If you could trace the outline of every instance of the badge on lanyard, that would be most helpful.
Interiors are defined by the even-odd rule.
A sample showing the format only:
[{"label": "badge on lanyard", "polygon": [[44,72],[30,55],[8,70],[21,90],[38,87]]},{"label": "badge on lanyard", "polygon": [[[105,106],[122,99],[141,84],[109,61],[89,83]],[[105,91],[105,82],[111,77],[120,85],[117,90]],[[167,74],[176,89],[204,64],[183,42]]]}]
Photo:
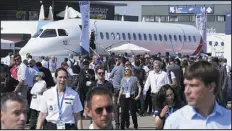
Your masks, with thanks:
[{"label": "badge on lanyard", "polygon": [[131,89],[130,85],[131,87],[130,81],[131,80],[127,81],[126,87],[127,85],[126,95],[125,93],[126,97],[126,98],[130,98],[130,87]]},{"label": "badge on lanyard", "polygon": [[65,129],[65,123],[60,120],[58,120],[57,123],[57,129]]},{"label": "badge on lanyard", "polygon": [[127,92],[126,94],[126,98],[130,98],[130,92]]},{"label": "badge on lanyard", "polygon": [[63,102],[65,95],[66,90],[65,88],[64,93],[61,100],[61,104],[60,105],[58,90],[57,91],[57,99],[58,103],[59,115],[59,120],[58,118],[56,125],[57,123],[57,129],[65,129],[65,124],[62,120],[62,108]]}]

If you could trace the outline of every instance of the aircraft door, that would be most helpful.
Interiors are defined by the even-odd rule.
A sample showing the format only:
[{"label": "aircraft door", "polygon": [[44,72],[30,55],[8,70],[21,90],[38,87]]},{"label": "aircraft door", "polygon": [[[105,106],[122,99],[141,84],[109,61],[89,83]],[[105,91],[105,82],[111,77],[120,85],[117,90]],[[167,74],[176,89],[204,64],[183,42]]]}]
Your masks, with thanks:
[{"label": "aircraft door", "polygon": [[[183,33],[180,33],[178,36],[177,34],[177,38],[179,43],[177,44],[180,46],[176,47],[174,45],[174,51],[180,53],[182,52],[182,50],[184,47],[185,42],[183,37],[184,37],[185,34],[186,36],[184,29],[181,27],[177,25]],[[180,41],[179,35],[180,35],[181,39]]]}]

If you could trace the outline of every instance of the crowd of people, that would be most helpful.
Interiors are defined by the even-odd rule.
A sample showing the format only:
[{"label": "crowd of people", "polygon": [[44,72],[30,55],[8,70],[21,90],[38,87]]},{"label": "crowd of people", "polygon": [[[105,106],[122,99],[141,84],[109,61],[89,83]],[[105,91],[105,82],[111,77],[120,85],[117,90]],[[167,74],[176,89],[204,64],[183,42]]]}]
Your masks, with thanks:
[{"label": "crowd of people", "polygon": [[[130,125],[130,115],[132,119],[134,130],[139,128],[137,115],[143,117],[151,114],[154,118],[154,128],[159,129],[231,129],[231,111],[227,109],[227,102],[231,100],[231,92],[229,92],[231,77],[231,70],[225,58],[210,57],[206,56],[202,57],[191,57],[187,55],[183,56],[180,55],[172,56],[167,52],[163,57],[160,52],[156,55],[145,54],[135,55],[129,57],[126,53],[122,55],[116,55],[113,52],[106,60],[99,56],[94,56],[91,58],[87,56],[83,56],[76,60],[71,53],[59,66],[54,55],[48,59],[42,55],[39,61],[35,61],[29,53],[23,61],[21,56],[17,54],[13,56],[9,55],[7,61],[1,64],[1,129],[24,129],[27,122],[30,129],[83,129],[83,119],[87,118],[92,120],[88,129],[128,129]],[[111,122],[114,121],[115,125]]]}]

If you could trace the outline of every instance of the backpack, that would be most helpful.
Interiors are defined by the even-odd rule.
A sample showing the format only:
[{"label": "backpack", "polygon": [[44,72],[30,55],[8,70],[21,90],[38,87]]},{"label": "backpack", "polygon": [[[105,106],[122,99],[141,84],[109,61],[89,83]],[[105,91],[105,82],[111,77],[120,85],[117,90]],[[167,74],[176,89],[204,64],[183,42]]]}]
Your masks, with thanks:
[{"label": "backpack", "polygon": [[69,62],[71,63],[71,67],[69,68],[73,69],[75,62],[75,58],[73,63],[69,58]]}]

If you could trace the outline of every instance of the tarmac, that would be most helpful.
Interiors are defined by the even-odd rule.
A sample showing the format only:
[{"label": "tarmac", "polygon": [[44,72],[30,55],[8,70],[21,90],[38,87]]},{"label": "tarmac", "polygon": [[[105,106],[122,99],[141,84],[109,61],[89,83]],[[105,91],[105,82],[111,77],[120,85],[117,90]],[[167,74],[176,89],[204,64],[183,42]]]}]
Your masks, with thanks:
[{"label": "tarmac", "polygon": [[[142,116],[142,117],[138,115],[137,117],[138,125],[138,129],[152,130],[157,129],[155,127],[154,117],[151,115]],[[89,129],[90,124],[90,120],[88,119],[84,119],[83,122],[83,129]],[[130,125],[129,129],[133,129],[132,130],[134,129],[133,126],[132,118],[130,116]],[[229,101],[227,106],[228,107],[226,108],[231,110],[231,101]],[[115,122],[113,120],[112,124],[115,126]],[[29,129],[29,125],[28,126],[27,124],[26,129]]]}]

